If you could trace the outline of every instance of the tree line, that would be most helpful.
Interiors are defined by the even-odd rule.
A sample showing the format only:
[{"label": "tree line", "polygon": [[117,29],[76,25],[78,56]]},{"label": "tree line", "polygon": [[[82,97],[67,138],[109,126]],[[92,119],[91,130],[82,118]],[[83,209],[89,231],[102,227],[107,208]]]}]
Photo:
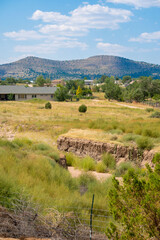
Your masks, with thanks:
[{"label": "tree line", "polygon": [[151,98],[156,100],[160,100],[160,80],[158,79],[152,79],[152,77],[145,77],[143,76],[139,78],[135,79],[133,79],[129,76],[124,76],[121,81],[120,79],[117,80],[113,77],[102,76],[101,80],[101,84],[103,79],[103,83],[104,84],[99,87],[99,91],[101,91],[105,93],[105,98],[109,99],[109,100],[113,99],[119,101],[133,102],[131,101],[141,102]]}]

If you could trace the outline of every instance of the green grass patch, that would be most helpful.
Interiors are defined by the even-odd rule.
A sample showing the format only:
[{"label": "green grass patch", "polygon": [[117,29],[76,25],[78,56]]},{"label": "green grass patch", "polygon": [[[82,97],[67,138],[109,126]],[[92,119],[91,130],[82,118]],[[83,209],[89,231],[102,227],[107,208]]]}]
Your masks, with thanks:
[{"label": "green grass patch", "polygon": [[102,162],[98,162],[96,166],[96,171],[100,173],[105,173],[107,168],[105,164]]},{"label": "green grass patch", "polygon": [[136,141],[139,136],[131,133],[124,135],[122,139],[123,142],[136,142]]},{"label": "green grass patch", "polygon": [[102,157],[102,160],[103,164],[107,167],[107,169],[111,170],[115,169],[116,165],[116,163],[115,159],[113,155],[109,153],[104,153]]},{"label": "green grass patch", "polygon": [[153,141],[150,139],[146,137],[140,137],[136,140],[137,146],[137,147],[143,150],[145,149],[150,150],[154,147]]},{"label": "green grass patch", "polygon": [[153,112],[155,110],[152,108],[146,108],[146,110],[145,108],[146,112]]},{"label": "green grass patch", "polygon": [[116,167],[115,174],[116,177],[120,177],[124,175],[129,169],[133,168],[133,164],[130,162],[123,162],[121,163]]},{"label": "green grass patch", "polygon": [[157,111],[153,113],[150,117],[151,118],[160,118],[160,112]]},{"label": "green grass patch", "polygon": [[25,102],[33,103],[42,104],[43,104],[47,102],[47,100],[35,98],[29,100],[25,100]]}]

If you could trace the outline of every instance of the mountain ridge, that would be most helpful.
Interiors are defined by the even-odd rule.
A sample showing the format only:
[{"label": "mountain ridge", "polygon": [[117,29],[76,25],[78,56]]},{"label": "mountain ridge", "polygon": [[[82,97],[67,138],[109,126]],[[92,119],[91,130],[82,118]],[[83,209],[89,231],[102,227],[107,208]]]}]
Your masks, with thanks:
[{"label": "mountain ridge", "polygon": [[11,76],[16,78],[31,79],[35,79],[37,76],[42,74],[45,77],[50,77],[51,79],[58,78],[72,79],[75,78],[82,78],[87,77],[92,79],[101,77],[102,75],[106,75],[110,76],[112,75],[116,76],[121,77],[125,75],[130,75],[133,77],[138,77],[143,75],[146,76],[150,76],[160,78],[160,65],[156,64],[148,63],[140,61],[136,61],[129,59],[117,56],[105,55],[98,55],[96,56],[92,56],[84,59],[68,60],[54,60],[42,58],[31,56],[13,62],[0,65],[0,78],[4,79]]}]

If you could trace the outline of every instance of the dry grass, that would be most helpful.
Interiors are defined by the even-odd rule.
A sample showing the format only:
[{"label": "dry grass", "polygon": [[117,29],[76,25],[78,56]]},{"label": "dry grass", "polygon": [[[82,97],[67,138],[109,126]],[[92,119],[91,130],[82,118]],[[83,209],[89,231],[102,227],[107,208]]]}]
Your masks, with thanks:
[{"label": "dry grass", "polygon": [[[137,104],[127,104],[136,108],[129,108],[125,106],[118,105],[117,102],[110,102],[106,100],[102,100],[102,93],[98,93],[99,99],[89,100],[80,100],[80,102],[52,102],[52,109],[44,109],[44,103],[16,102],[0,102],[0,123],[11,130],[10,131],[14,132],[16,137],[24,136],[34,140],[38,140],[46,142],[50,144],[55,144],[59,135],[67,133],[68,136],[87,138],[95,140],[108,142],[109,141],[117,143],[131,144],[135,145],[134,141],[129,141],[127,142],[123,141],[125,135],[130,134],[142,135],[151,138],[155,145],[156,150],[160,150],[160,136],[158,135],[160,131],[160,120],[156,119],[149,119],[150,113],[146,112],[144,106]],[[81,104],[85,104],[88,108],[86,113],[79,113],[78,108]],[[151,129],[151,134],[147,131]]]}]

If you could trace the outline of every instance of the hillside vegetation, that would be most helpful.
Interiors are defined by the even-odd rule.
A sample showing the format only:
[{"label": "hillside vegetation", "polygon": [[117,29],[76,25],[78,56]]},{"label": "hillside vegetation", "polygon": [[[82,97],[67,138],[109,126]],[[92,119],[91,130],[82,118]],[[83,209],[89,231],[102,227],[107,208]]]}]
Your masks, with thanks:
[{"label": "hillside vegetation", "polygon": [[86,77],[91,78],[98,78],[102,76],[102,75],[106,75],[110,76],[112,75],[120,77],[126,75],[131,75],[132,77],[147,76],[160,76],[160,66],[158,65],[135,61],[120,57],[103,55],[101,56],[94,56],[86,59],[63,61],[58,61],[45,59],[34,57],[28,57],[12,63],[0,65],[0,78],[4,78],[12,76],[16,78],[31,79],[36,78],[37,76],[42,74],[44,77],[55,78],[82,78]]},{"label": "hillside vegetation", "polygon": [[[52,102],[52,109],[46,109],[44,107],[46,102],[37,100],[21,102],[10,101],[6,102],[0,102],[0,123],[1,129],[0,133],[1,137],[0,142],[0,203],[6,207],[11,200],[20,196],[28,197],[35,203],[41,206],[42,211],[47,208],[55,208],[60,212],[66,211],[69,215],[75,211],[79,211],[80,217],[85,220],[85,223],[89,224],[91,202],[93,194],[95,194],[94,212],[95,214],[93,228],[104,233],[109,226],[110,219],[116,226],[116,232],[120,225],[120,231],[123,227],[112,217],[108,212],[110,208],[108,194],[112,192],[113,188],[113,184],[110,178],[104,182],[100,182],[86,173],[78,178],[73,179],[67,170],[63,169],[58,165],[59,153],[56,147],[56,142],[58,137],[63,134],[72,137],[77,137],[110,142],[120,144],[140,147],[143,150],[148,148],[152,148],[156,151],[160,151],[160,120],[157,118],[150,118],[151,112],[146,110],[146,106],[138,104],[126,104],[105,100],[98,100],[103,98],[104,93],[96,93],[97,99],[81,100],[78,102]],[[118,177],[124,176],[128,169],[132,169],[132,177],[144,183],[144,179],[148,179],[148,174],[146,169],[139,169],[130,163],[123,163],[117,167],[113,157],[109,155],[104,155],[101,163],[96,164],[91,158],[87,157],[83,159],[78,158],[71,154],[67,154],[67,164],[86,170],[95,170],[98,172],[102,172],[106,170]],[[81,114],[78,110],[81,104],[87,105],[87,112]],[[158,189],[159,183],[157,180],[155,188],[157,196],[159,194]],[[115,239],[113,229],[108,228],[111,233],[111,239]],[[144,236],[148,236],[148,228],[144,232]],[[145,184],[146,197],[152,195],[147,195],[147,184]],[[153,180],[159,175],[152,174]],[[12,141],[5,140],[5,137],[11,139],[12,134]],[[156,214],[158,205],[154,205]],[[143,192],[143,188],[140,188],[139,193]],[[125,230],[126,236],[130,239],[137,239],[135,238],[129,238]],[[123,219],[123,216],[119,216],[119,220]],[[118,205],[115,198],[115,200],[118,212]],[[155,231],[158,237],[157,226]],[[127,186],[123,191],[128,190]],[[159,204],[157,199],[155,204]],[[152,173],[152,169],[148,169]],[[149,189],[151,193],[153,189]],[[159,154],[157,158],[159,161]],[[109,197],[116,197],[114,195]]]}]

